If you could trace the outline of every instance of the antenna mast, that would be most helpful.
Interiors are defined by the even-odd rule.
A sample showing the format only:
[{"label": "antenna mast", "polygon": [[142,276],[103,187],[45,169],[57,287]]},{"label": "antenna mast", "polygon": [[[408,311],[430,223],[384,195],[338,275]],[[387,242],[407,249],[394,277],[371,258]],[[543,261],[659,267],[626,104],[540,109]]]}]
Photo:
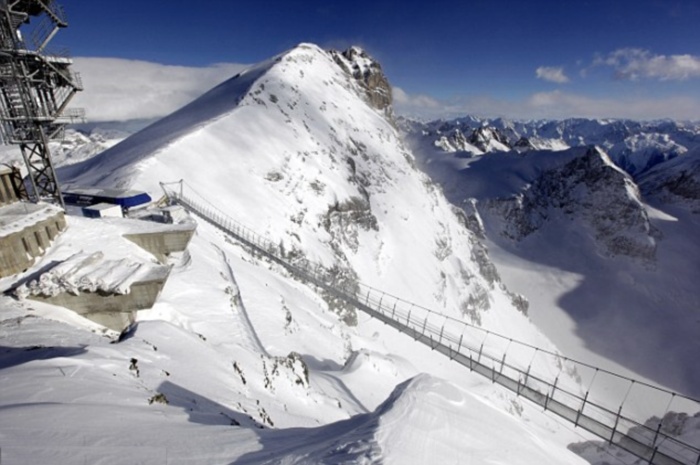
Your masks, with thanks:
[{"label": "antenna mast", "polygon": [[5,144],[19,145],[27,168],[32,191],[22,193],[26,198],[36,202],[45,198],[52,199],[64,207],[60,189],[51,158],[49,142],[62,137],[65,124],[84,119],[84,111],[80,109],[67,110],[67,105],[75,94],[83,89],[79,76],[70,70],[72,61],[66,52],[46,52],[46,46],[60,29],[67,27],[62,8],[52,0],[0,0],[0,134]]}]

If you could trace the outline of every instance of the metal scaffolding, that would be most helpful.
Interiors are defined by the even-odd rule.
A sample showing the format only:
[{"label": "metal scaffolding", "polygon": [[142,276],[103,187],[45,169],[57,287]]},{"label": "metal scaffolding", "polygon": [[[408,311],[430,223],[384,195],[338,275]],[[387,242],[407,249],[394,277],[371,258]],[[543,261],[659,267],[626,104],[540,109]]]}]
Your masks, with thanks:
[{"label": "metal scaffolding", "polygon": [[65,124],[84,119],[84,112],[79,109],[67,109],[68,104],[77,91],[83,90],[79,76],[70,70],[72,61],[65,52],[49,52],[46,47],[58,31],[67,26],[62,9],[52,0],[0,0],[0,133],[5,144],[19,145],[27,168],[31,189],[26,194],[29,200],[53,199],[63,207],[63,201],[50,154],[49,141],[62,137]]}]

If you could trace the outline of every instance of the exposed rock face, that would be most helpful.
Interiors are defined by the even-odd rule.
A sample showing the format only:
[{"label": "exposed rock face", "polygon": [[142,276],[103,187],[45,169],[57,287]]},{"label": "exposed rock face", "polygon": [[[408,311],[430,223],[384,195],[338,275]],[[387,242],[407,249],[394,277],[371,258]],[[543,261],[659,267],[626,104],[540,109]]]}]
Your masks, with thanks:
[{"label": "exposed rock face", "polygon": [[511,147],[510,143],[506,136],[497,129],[490,127],[477,127],[473,129],[466,124],[456,125],[445,123],[434,131],[426,131],[426,136],[439,136],[433,143],[434,146],[446,152],[468,152],[477,155],[494,151],[509,151]]},{"label": "exposed rock face", "polygon": [[363,50],[357,47],[352,47],[343,52],[331,51],[331,55],[336,63],[347,73],[354,77],[361,85],[364,88],[366,97],[372,106],[391,115],[392,93],[391,87],[381,68],[381,65],[372,58]]},{"label": "exposed rock face", "polygon": [[464,201],[461,210],[458,210],[465,226],[481,240],[486,239],[486,234],[483,221],[478,211],[476,199],[471,198]]},{"label": "exposed rock face", "polygon": [[654,133],[648,134],[636,134],[629,137],[622,141],[617,143],[608,149],[608,152],[617,165],[633,176],[636,176],[649,170],[659,164],[675,158],[687,152],[687,148],[671,140],[669,134],[662,134]]},{"label": "exposed rock face", "polygon": [[537,149],[536,148],[528,138],[524,136],[521,137],[521,138],[517,140],[515,144],[513,144],[513,148],[517,151],[519,152],[523,152],[533,150]]},{"label": "exposed rock face", "polygon": [[480,127],[475,129],[469,137],[468,142],[483,151],[486,152],[493,150],[509,150],[509,144],[507,138],[500,133],[497,129],[490,127]]},{"label": "exposed rock face", "polygon": [[639,179],[639,186],[646,197],[655,199],[665,203],[672,203],[690,206],[692,213],[700,213],[700,148],[692,152],[678,157],[668,162],[660,164]]},{"label": "exposed rock face", "polygon": [[621,255],[635,258],[654,259],[656,245],[655,234],[641,201],[638,188],[629,176],[613,164],[605,153],[596,148],[591,148],[582,156],[576,158],[562,166],[545,171],[522,192],[511,198],[490,201],[489,206],[498,211],[505,220],[502,234],[515,240],[520,240],[537,230],[552,216],[557,216],[556,211],[568,216],[582,218],[592,230],[595,238],[605,254],[609,256]]},{"label": "exposed rock face", "polygon": [[450,134],[444,135],[434,142],[434,145],[447,152],[466,151],[470,151],[470,145],[464,133],[458,128],[456,128]]}]

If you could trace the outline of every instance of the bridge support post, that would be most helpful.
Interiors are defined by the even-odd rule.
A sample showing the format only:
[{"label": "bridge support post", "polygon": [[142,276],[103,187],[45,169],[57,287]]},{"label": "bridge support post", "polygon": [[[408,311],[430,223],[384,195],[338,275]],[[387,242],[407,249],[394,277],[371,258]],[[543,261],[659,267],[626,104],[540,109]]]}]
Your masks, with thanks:
[{"label": "bridge support post", "polygon": [[[652,443],[652,447],[657,447],[656,444],[662,425],[662,420],[661,418],[656,429],[654,438]],[[698,459],[700,462],[700,456],[699,454]]]},{"label": "bridge support post", "polygon": [[548,408],[548,404],[550,400],[551,399],[552,399],[555,393],[558,381],[561,371],[560,372],[555,379],[554,384],[553,382],[551,393],[548,393],[545,400],[544,408],[545,412]]},{"label": "bridge support post", "polygon": [[477,362],[480,362],[483,349],[485,342],[489,334],[489,331],[487,330],[483,340],[480,346],[478,354]]},{"label": "bridge support post", "polygon": [[578,428],[578,424],[582,415],[589,395],[589,394],[588,390],[584,396],[583,402],[580,409],[577,412],[576,421],[575,419],[574,426]]},{"label": "bridge support post", "polygon": [[[525,376],[522,385],[527,386],[528,384],[529,378],[529,374],[535,358],[539,349],[537,348],[536,347],[531,360],[525,373]],[[516,394],[519,396],[520,394],[520,389],[521,385],[520,380],[520,376],[519,379],[518,390]]]},{"label": "bridge support post", "polygon": [[609,444],[613,444],[613,440],[615,436],[621,413],[622,409],[622,405],[621,405],[618,410],[615,420],[610,439],[609,440]]},{"label": "bridge support post", "polygon": [[619,422],[624,404],[635,383],[634,380],[631,380],[630,385],[624,397],[618,410],[617,415],[615,419],[615,423],[613,427],[611,437],[609,441],[611,445],[612,444]]}]

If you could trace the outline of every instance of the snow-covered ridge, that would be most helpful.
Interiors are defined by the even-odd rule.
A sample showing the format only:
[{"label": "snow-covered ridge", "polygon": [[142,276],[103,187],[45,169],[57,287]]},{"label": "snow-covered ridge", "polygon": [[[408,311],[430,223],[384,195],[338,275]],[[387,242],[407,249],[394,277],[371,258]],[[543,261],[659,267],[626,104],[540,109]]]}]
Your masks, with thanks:
[{"label": "snow-covered ridge", "polygon": [[[58,167],[74,164],[91,158],[127,138],[129,134],[121,131],[108,131],[97,128],[89,132],[69,128],[64,130],[59,139],[50,141],[49,145],[53,166]],[[18,164],[24,169],[21,152],[18,146],[3,146],[0,150],[0,162],[5,163]]]},{"label": "snow-covered ridge", "polygon": [[513,121],[500,118],[495,119],[479,118],[470,116],[449,121],[442,120],[426,123],[421,123],[404,119],[400,120],[400,125],[414,147],[434,145],[448,152],[462,152],[479,155],[496,151],[513,150],[523,153],[532,150],[564,150],[570,147],[597,145],[602,148],[615,163],[633,176],[637,176],[658,164],[676,157],[700,145],[700,124],[672,122],[665,121],[644,123],[624,120],[601,120],[571,119],[560,121]]},{"label": "snow-covered ridge", "polygon": [[700,213],[700,147],[685,155],[653,168],[640,177],[639,182],[640,188],[646,197],[670,205],[686,206],[695,214]]}]

